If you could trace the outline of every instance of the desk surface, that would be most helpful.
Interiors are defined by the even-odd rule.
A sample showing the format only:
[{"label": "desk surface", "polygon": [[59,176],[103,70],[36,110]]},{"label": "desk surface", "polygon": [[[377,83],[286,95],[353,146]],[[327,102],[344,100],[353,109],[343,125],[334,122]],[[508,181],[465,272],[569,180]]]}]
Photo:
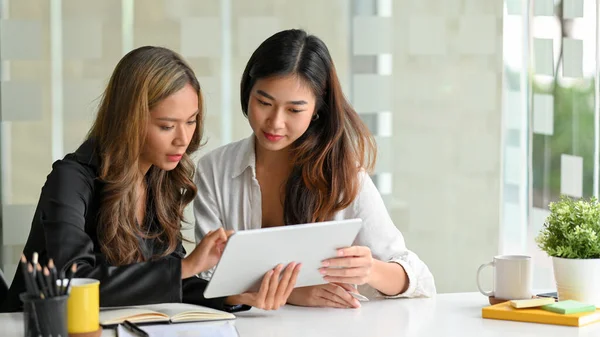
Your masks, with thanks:
[{"label": "desk surface", "polygon": [[[600,336],[600,323],[580,328],[540,324],[481,319],[481,308],[488,305],[487,299],[478,293],[457,293],[455,294],[441,294],[431,299],[404,299],[380,300],[364,303],[361,309],[327,309],[286,306],[277,311],[268,312],[254,309],[248,312],[239,313],[234,323],[241,337],[296,336],[431,336],[542,336],[547,337]],[[0,314],[0,335],[5,336],[23,336],[22,313]],[[102,336],[114,336],[114,330],[105,330]]]}]

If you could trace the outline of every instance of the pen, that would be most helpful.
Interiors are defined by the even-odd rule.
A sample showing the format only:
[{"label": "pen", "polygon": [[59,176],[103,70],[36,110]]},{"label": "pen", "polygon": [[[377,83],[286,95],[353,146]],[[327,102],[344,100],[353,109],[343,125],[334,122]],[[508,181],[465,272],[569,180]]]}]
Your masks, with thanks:
[{"label": "pen", "polygon": [[149,337],[148,333],[143,330],[133,323],[127,320],[126,319],[123,323],[123,326],[128,330],[134,334],[134,335],[142,337]]}]

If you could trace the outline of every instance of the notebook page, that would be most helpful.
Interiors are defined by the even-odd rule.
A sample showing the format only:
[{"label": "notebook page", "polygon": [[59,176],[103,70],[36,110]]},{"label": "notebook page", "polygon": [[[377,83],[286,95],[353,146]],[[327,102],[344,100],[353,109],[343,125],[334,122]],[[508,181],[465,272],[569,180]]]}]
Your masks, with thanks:
[{"label": "notebook page", "polygon": [[143,308],[123,308],[125,309],[104,310],[100,311],[100,324],[107,325],[116,324],[126,319],[133,321],[138,321],[142,320],[147,321],[164,321],[168,319],[165,315]]},{"label": "notebook page", "polygon": [[233,314],[218,310],[197,305],[184,303],[162,303],[160,304],[155,304],[143,306],[144,310],[145,309],[151,310],[163,313],[167,315],[172,318],[177,316],[179,314],[189,314],[190,312],[201,313],[198,317],[214,317],[222,319],[234,319],[235,317]]}]

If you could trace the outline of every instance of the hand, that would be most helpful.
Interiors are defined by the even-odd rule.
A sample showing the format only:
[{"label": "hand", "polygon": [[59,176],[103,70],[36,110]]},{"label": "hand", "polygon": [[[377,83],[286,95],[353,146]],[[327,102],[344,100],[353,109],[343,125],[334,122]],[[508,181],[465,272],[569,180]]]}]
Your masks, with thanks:
[{"label": "hand", "polygon": [[233,231],[225,231],[222,227],[214,231],[211,231],[206,235],[189,255],[182,260],[182,279],[190,277],[204,271],[208,270],[217,264],[221,256],[228,238],[235,232]]},{"label": "hand", "polygon": [[288,300],[288,303],[300,306],[319,307],[348,308],[359,308],[361,303],[348,293],[351,292],[358,293],[354,286],[347,284],[330,283],[328,284],[298,288],[293,290]]},{"label": "hand", "polygon": [[234,296],[231,296],[226,299],[226,303],[231,305],[244,304],[265,310],[276,310],[285,304],[295,286],[298,274],[300,270],[301,264],[289,263],[282,275],[283,265],[279,265],[265,274],[262,281],[259,291],[255,293],[246,293]]},{"label": "hand", "polygon": [[325,260],[321,263],[323,267],[319,269],[324,276],[325,281],[333,283],[341,283],[361,285],[370,282],[373,263],[374,260],[368,247],[360,246],[354,246],[338,250],[338,257]]}]

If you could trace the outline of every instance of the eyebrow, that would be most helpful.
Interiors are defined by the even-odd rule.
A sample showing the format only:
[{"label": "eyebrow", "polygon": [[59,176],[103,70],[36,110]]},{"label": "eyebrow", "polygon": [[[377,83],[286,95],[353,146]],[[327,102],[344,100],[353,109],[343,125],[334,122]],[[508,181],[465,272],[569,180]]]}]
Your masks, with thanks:
[{"label": "eyebrow", "polygon": [[[272,100],[276,100],[275,98],[262,90],[257,90],[256,93],[267,98]],[[304,105],[309,104],[305,101],[303,100],[300,100],[296,101],[289,101],[285,103],[296,105]]]},{"label": "eyebrow", "polygon": [[[179,119],[167,117],[163,117],[159,118],[156,118],[157,120],[162,121],[178,122],[179,120]],[[185,120],[188,120],[196,116],[199,112],[198,110],[195,112],[189,117]]]}]

